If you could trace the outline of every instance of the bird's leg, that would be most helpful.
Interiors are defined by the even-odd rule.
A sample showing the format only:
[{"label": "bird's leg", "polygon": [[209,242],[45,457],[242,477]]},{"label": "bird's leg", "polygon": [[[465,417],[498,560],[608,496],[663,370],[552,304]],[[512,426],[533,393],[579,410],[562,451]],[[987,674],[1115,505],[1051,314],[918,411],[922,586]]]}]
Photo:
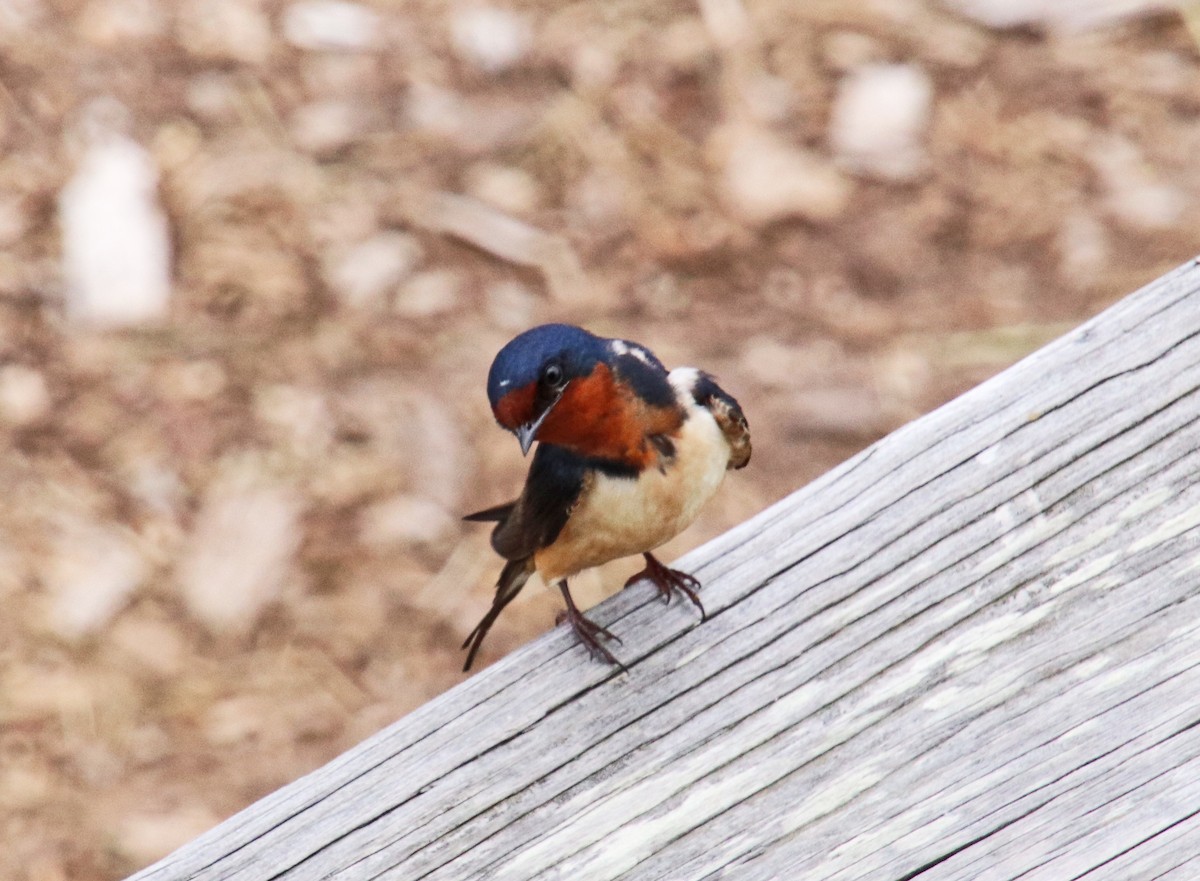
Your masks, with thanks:
[{"label": "bird's leg", "polygon": [[706,612],[696,592],[701,586],[700,581],[693,576],[666,566],[650,553],[646,551],[643,555],[646,561],[646,567],[628,579],[625,585],[627,587],[645,578],[655,585],[665,602],[670,603],[673,591],[677,591],[687,597],[700,611],[702,621],[707,619]]},{"label": "bird's leg", "polygon": [[566,579],[557,582],[566,604],[566,609],[559,614],[556,623],[568,622],[575,634],[593,656],[604,660],[625,670],[625,666],[602,644],[601,639],[611,640],[620,643],[620,639],[605,628],[591,621],[576,606],[570,593]]}]

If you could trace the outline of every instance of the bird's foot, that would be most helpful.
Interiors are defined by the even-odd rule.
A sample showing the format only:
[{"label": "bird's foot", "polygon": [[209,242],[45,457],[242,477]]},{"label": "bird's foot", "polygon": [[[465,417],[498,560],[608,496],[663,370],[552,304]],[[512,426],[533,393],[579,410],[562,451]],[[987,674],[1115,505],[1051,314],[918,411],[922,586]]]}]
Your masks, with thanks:
[{"label": "bird's foot", "polygon": [[594,658],[605,661],[627,672],[625,665],[603,644],[602,640],[608,640],[620,644],[621,640],[609,630],[587,618],[576,606],[564,580],[558,584],[566,602],[566,608],[556,616],[556,624],[568,623],[576,636]]},{"label": "bird's foot", "polygon": [[627,587],[643,579],[649,580],[658,590],[665,602],[670,603],[673,592],[677,591],[686,597],[699,609],[702,622],[707,616],[705,610],[696,592],[701,586],[700,581],[691,575],[668,567],[662,563],[651,553],[644,553],[646,567],[628,579],[625,585]]}]

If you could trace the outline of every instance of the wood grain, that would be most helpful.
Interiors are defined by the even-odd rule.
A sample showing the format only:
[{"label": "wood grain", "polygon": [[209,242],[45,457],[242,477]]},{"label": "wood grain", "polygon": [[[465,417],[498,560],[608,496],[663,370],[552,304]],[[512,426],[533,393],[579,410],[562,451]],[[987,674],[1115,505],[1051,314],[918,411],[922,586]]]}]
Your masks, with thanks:
[{"label": "wood grain", "polygon": [[560,627],[320,769],[261,801],[137,876],[138,881],[233,878],[256,879],[772,879],[1188,879],[1200,877],[1200,340],[1200,270],[1191,262],[981,386],[899,431],[682,561],[704,581],[709,620],[701,626],[686,603],[664,607],[648,585],[624,592],[595,610],[595,620],[620,632],[627,676],[592,662]]}]

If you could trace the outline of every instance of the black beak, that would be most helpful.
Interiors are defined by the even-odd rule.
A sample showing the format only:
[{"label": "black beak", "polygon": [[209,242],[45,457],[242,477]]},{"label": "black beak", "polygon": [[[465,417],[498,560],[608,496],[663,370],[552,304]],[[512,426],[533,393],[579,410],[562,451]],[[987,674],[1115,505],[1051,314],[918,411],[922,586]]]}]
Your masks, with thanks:
[{"label": "black beak", "polygon": [[561,398],[561,390],[558,396],[533,420],[517,427],[513,431],[519,441],[523,455],[527,455],[535,440],[538,430],[553,408]]}]

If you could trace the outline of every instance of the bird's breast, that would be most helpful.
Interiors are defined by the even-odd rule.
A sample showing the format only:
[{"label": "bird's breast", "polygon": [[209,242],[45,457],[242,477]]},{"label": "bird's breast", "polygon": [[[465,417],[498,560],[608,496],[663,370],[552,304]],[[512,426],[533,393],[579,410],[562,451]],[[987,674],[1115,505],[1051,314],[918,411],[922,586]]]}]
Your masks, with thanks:
[{"label": "bird's breast", "polygon": [[537,553],[535,560],[538,571],[548,583],[615,559],[652,550],[687,528],[721,484],[729,461],[730,448],[711,413],[700,407],[693,408],[674,439],[674,456],[662,459],[662,468],[651,465],[634,478],[616,477],[597,472],[591,478],[555,543]]}]

